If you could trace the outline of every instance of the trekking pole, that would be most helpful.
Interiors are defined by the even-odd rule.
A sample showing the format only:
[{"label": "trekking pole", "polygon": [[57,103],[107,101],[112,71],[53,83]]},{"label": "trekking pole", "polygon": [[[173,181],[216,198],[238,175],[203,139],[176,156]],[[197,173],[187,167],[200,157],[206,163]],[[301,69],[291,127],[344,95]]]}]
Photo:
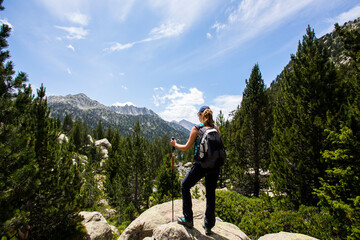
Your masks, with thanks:
[{"label": "trekking pole", "polygon": [[[174,162],[175,152],[175,148],[176,147],[172,146],[172,182],[171,180],[172,186],[172,223],[174,220],[174,182],[173,184],[174,178],[173,180],[174,176]],[[175,138],[173,137],[170,139],[175,140]]]}]

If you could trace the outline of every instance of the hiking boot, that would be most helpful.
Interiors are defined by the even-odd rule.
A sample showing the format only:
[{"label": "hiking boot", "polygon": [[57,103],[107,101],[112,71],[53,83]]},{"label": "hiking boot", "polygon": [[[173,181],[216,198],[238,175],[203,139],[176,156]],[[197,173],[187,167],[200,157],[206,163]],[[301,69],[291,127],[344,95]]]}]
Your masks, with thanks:
[{"label": "hiking boot", "polygon": [[205,223],[202,225],[205,231],[206,236],[207,235],[211,235],[212,231],[211,232],[211,228],[207,228],[205,225]]},{"label": "hiking boot", "polygon": [[193,228],[194,224],[193,225],[193,221],[188,221],[184,218],[186,217],[178,217],[177,219],[177,223],[185,226],[189,228]]}]

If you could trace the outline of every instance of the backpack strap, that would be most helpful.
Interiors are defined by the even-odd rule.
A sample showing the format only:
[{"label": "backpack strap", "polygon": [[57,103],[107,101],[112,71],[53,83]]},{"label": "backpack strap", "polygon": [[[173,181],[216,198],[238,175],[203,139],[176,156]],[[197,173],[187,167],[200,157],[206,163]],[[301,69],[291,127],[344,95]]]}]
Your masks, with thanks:
[{"label": "backpack strap", "polygon": [[198,124],[194,126],[198,131],[202,128],[205,127],[203,124]]}]

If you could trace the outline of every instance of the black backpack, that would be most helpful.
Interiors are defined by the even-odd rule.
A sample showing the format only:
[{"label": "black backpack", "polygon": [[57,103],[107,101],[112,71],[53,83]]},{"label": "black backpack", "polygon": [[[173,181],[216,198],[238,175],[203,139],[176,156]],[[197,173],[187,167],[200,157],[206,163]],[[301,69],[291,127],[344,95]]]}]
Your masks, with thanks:
[{"label": "black backpack", "polygon": [[223,143],[222,139],[218,131],[214,128],[207,128],[202,126],[198,126],[199,132],[199,140],[198,159],[202,167],[209,169],[221,167],[225,163],[226,159],[226,152]]}]

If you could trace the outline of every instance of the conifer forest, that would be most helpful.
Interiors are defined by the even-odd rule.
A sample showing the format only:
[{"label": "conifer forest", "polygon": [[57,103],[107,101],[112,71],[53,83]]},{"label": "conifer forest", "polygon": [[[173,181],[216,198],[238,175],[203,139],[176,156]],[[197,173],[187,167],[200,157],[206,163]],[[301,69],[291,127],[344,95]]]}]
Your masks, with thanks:
[{"label": "conifer forest", "polygon": [[[216,215],[222,219],[236,225],[254,239],[271,232],[286,231],[303,233],[321,239],[360,239],[360,30],[336,25],[334,34],[340,47],[339,54],[347,61],[337,61],[323,41],[317,38],[314,29],[308,27],[298,45],[297,52],[291,56],[290,63],[270,86],[265,85],[261,73],[261,66],[255,64],[246,82],[242,101],[228,119],[222,113],[216,118],[227,152],[227,160],[221,171],[218,188],[226,188],[230,191],[217,191]],[[4,23],[0,31],[0,214],[1,232],[16,220],[30,225],[33,239],[81,239],[85,232],[79,211],[103,211],[105,207],[100,202],[105,198],[108,206],[116,210],[116,214],[108,219],[120,232],[145,210],[157,204],[181,198],[180,184],[182,179],[178,172],[172,175],[170,136],[164,135],[149,140],[141,134],[141,125],[138,121],[130,134],[122,134],[119,128],[103,127],[100,120],[96,128],[91,129],[83,119],[74,119],[69,114],[62,120],[50,117],[50,110],[47,104],[46,85],[34,90],[28,82],[28,75],[23,72],[15,73],[7,42],[12,29]],[[183,152],[176,150],[176,164],[193,162],[193,151]],[[103,153],[93,140],[105,139],[111,144],[107,159],[103,161]],[[59,136],[67,136],[60,142]],[[172,183],[175,190],[172,197]]]}]

